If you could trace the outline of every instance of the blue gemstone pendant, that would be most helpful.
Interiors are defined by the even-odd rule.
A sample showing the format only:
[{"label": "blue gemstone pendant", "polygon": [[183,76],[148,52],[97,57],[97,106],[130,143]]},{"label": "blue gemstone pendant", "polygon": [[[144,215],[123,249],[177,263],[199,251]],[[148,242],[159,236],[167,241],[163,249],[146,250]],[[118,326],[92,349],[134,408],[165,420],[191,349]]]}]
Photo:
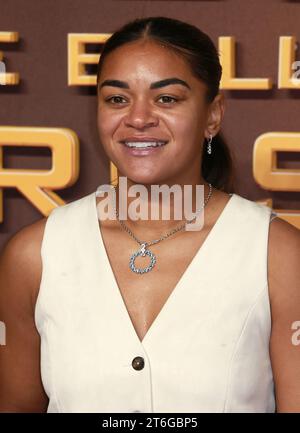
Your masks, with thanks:
[{"label": "blue gemstone pendant", "polygon": [[[136,273],[141,274],[146,273],[152,270],[156,262],[156,258],[154,254],[149,250],[146,249],[146,243],[143,243],[140,250],[136,252],[131,256],[129,265],[131,270]],[[136,257],[140,256],[144,257],[147,255],[151,258],[151,262],[150,263],[147,267],[143,268],[136,268],[135,265],[135,261]]]}]

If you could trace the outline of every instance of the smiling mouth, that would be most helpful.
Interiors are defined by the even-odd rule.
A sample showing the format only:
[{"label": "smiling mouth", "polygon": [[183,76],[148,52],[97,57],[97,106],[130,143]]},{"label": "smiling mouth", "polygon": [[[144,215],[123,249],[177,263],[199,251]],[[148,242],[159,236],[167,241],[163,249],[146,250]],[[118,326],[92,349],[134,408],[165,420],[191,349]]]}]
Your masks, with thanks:
[{"label": "smiling mouth", "polygon": [[169,142],[167,141],[121,141],[122,144],[128,148],[139,149],[145,149],[152,148],[161,147],[167,144]]}]

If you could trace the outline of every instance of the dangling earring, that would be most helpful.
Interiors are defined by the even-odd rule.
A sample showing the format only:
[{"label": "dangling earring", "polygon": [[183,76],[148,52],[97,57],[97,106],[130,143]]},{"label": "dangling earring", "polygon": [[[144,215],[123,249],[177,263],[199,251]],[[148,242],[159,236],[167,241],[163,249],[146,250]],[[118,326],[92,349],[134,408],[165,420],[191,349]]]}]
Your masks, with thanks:
[{"label": "dangling earring", "polygon": [[213,139],[212,134],[210,134],[209,139],[207,142],[208,147],[207,148],[207,153],[210,154],[212,153],[211,145],[212,139],[212,137]]}]

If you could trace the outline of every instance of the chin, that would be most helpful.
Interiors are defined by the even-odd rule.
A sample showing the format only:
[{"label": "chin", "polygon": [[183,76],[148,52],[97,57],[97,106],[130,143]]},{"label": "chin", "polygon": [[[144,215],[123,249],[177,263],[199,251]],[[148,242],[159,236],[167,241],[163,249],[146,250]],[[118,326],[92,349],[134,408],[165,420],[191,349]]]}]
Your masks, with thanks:
[{"label": "chin", "polygon": [[134,170],[130,170],[126,169],[128,170],[124,170],[122,176],[126,177],[129,184],[131,181],[132,183],[139,184],[148,185],[161,183],[161,176],[155,175],[152,169],[152,172],[151,172],[144,170],[138,169]]},{"label": "chin", "polygon": [[132,183],[146,185],[158,184],[159,182],[158,178],[153,176],[154,175],[148,175],[148,176],[143,173],[131,173],[127,175],[127,177]]}]

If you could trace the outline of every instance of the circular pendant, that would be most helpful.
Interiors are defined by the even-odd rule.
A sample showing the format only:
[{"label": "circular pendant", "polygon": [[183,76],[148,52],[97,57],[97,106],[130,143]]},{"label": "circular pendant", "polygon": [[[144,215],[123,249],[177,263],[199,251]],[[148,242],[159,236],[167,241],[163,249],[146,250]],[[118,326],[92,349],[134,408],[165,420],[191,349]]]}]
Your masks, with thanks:
[{"label": "circular pendant", "polygon": [[[141,274],[151,271],[154,266],[156,262],[156,258],[154,254],[149,250],[146,249],[146,245],[147,244],[143,243],[140,250],[136,252],[131,256],[129,265],[131,270],[136,273]],[[135,265],[135,261],[136,257],[140,256],[145,257],[145,255],[147,255],[151,258],[151,262],[150,263],[147,267],[143,268],[136,268]]]}]

